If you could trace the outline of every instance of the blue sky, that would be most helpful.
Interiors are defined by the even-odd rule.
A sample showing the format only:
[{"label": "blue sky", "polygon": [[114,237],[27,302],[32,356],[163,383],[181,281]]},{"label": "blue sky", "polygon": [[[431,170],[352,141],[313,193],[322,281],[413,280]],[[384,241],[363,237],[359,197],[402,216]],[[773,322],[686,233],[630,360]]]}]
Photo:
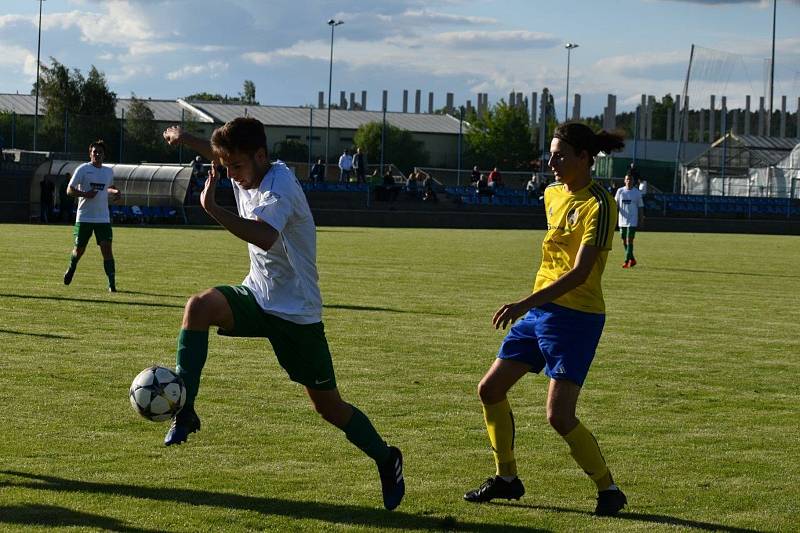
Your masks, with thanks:
[{"label": "blue sky", "polygon": [[[618,110],[632,109],[642,93],[659,96],[682,91],[691,43],[700,46],[698,73],[717,77],[702,90],[700,83],[692,88],[699,102],[711,92],[728,94],[729,107],[749,93],[756,98],[764,93],[764,60],[770,56],[772,2],[768,0],[573,0],[566,2],[531,0],[269,0],[45,0],[43,21],[42,62],[53,56],[66,65],[86,72],[92,64],[104,72],[117,95],[173,99],[201,91],[237,95],[245,78],[255,81],[258,101],[271,105],[316,105],[318,91],[327,89],[331,30],[325,22],[332,17],[345,21],[335,33],[333,94],[368,91],[368,109],[379,109],[381,89],[389,89],[389,110],[401,109],[403,89],[423,91],[423,109],[432,90],[437,108],[444,105],[445,92],[454,92],[457,105],[479,92],[488,92],[491,103],[513,91],[538,92],[546,86],[555,94],[557,111],[563,114],[566,76],[566,41],[581,45],[571,53],[570,92],[582,93],[583,114],[600,114],[608,92],[618,95]],[[35,76],[37,0],[0,0],[0,93],[29,92]],[[795,109],[800,89],[800,0],[778,0],[775,95],[788,95],[790,111]],[[714,55],[729,61],[720,76],[721,63],[708,60]],[[713,50],[728,52],[729,56],[716,55]]]}]

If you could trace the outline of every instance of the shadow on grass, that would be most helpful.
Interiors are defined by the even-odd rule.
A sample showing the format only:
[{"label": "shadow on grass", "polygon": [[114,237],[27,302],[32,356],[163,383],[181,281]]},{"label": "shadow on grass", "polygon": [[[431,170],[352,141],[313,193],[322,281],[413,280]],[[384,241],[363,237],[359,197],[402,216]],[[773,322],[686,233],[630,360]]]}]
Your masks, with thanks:
[{"label": "shadow on grass", "polygon": [[35,333],[19,331],[3,329],[0,329],[0,333],[19,335],[31,336],[44,338],[63,339],[71,339],[75,337],[65,335],[51,334],[39,333]]},{"label": "shadow on grass", "polygon": [[[713,523],[684,519],[670,516],[645,513],[622,512],[612,518],[598,518],[598,520],[625,520],[650,523],[684,527],[707,531],[717,531],[731,533],[758,533],[759,530],[729,526]],[[586,510],[552,506],[545,506],[525,504],[516,504],[495,502],[490,505],[519,507],[552,512],[577,514],[581,515],[594,516],[593,512]]]},{"label": "shadow on grass", "polygon": [[135,306],[146,307],[175,308],[183,309],[185,305],[160,303],[123,301],[111,299],[101,300],[103,299],[94,299],[56,296],[31,295],[0,293],[0,297],[24,299],[58,301],[84,303],[101,304],[109,304]]},{"label": "shadow on grass", "polygon": [[374,306],[349,305],[345,304],[325,304],[322,306],[326,309],[338,309],[342,310],[365,311],[386,312],[408,314],[417,314],[443,316],[452,316],[452,313],[447,313],[428,311],[414,311],[391,308],[378,307]]},{"label": "shadow on grass", "polygon": [[75,527],[80,526],[112,531],[139,533],[147,533],[157,531],[125,526],[123,522],[113,518],[78,511],[67,508],[50,505],[34,504],[24,504],[22,505],[0,506],[0,524],[11,524],[19,526]]},{"label": "shadow on grass", "polygon": [[177,295],[171,294],[165,294],[145,292],[138,291],[124,290],[117,290],[118,294],[122,294],[139,295],[160,297],[169,298],[179,298],[188,299],[190,294]]},{"label": "shadow on grass", "polygon": [[678,268],[662,267],[648,267],[648,270],[655,271],[683,272],[687,273],[708,274],[713,274],[739,276],[776,278],[795,279],[800,279],[800,275],[778,274],[765,272],[761,273],[713,270]]},{"label": "shadow on grass", "polygon": [[[5,480],[0,481],[0,488],[4,487],[69,493],[96,494],[130,497],[148,500],[214,507],[256,512],[265,515],[281,516],[291,519],[313,519],[343,526],[355,526],[379,529],[385,528],[437,530],[454,530],[479,533],[500,532],[546,532],[550,530],[521,527],[498,523],[472,523],[460,522],[451,516],[436,517],[351,505],[291,500],[198,490],[82,481],[14,471],[0,471],[3,475],[21,478],[25,481]],[[35,514],[24,514],[20,511],[10,516],[9,511],[26,508],[0,507],[0,524],[7,523],[38,525],[43,524],[43,517]],[[64,516],[85,516],[87,521],[78,525],[96,526],[94,520],[114,520],[106,518],[64,510]],[[60,513],[51,513],[54,521],[43,525],[57,525]],[[26,516],[29,522],[21,522]]]}]

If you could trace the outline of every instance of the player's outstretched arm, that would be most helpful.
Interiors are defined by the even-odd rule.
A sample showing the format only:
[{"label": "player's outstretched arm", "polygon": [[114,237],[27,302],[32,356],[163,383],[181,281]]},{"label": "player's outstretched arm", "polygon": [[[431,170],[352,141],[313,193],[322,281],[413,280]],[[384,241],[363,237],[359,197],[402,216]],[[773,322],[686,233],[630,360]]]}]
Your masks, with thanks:
[{"label": "player's outstretched arm", "polygon": [[209,160],[213,160],[214,156],[212,151],[210,141],[199,138],[187,132],[181,126],[170,126],[162,133],[163,137],[168,144],[172,146],[182,144],[190,148],[204,157]]},{"label": "player's outstretched arm", "polygon": [[264,250],[270,249],[279,236],[278,231],[268,224],[260,220],[245,219],[230,211],[218,205],[215,198],[216,188],[219,177],[215,169],[216,165],[213,163],[200,198],[201,205],[208,214],[235,236]]}]

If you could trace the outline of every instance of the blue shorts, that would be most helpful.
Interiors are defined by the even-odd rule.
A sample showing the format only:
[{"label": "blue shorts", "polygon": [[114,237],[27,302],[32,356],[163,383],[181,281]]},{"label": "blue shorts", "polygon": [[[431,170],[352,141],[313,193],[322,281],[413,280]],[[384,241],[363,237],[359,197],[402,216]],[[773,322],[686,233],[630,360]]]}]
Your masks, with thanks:
[{"label": "blue shorts", "polygon": [[518,361],[532,366],[531,372],[540,373],[544,368],[544,374],[553,379],[560,380],[569,380],[582,387],[587,375],[603,330],[606,314],[586,313],[550,303],[531,310],[512,326],[499,349],[497,358]]}]

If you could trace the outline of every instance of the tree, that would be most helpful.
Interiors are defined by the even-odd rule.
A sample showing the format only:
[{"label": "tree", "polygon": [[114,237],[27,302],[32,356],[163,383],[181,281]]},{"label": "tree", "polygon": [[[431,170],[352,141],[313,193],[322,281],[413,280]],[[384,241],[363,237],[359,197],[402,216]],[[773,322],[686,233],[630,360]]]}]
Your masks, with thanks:
[{"label": "tree", "polygon": [[271,155],[273,159],[279,159],[283,161],[298,162],[307,162],[308,159],[309,149],[308,145],[296,139],[286,139],[275,144]]},{"label": "tree", "polygon": [[[412,133],[386,123],[386,134],[384,144],[384,155],[383,159],[386,164],[392,163],[404,172],[408,172],[416,166],[424,166],[428,164],[430,155],[424,148],[423,143],[414,139]],[[380,162],[382,122],[370,122],[359,127],[354,136],[354,144],[361,147],[373,164]]]},{"label": "tree", "polygon": [[511,107],[502,100],[497,104],[485,112],[483,116],[477,118],[467,131],[465,136],[467,147],[467,159],[483,168],[498,167],[502,169],[527,170],[531,168],[531,163],[534,158],[534,149],[531,140],[531,133],[528,114],[523,107]]},{"label": "tree", "polygon": [[110,155],[115,153],[112,147],[118,140],[119,129],[116,118],[116,94],[109,89],[104,75],[92,65],[88,78],[84,78],[78,69],[71,70],[51,57],[51,66],[42,65],[39,82],[40,96],[46,103],[46,110],[42,119],[40,131],[43,148],[55,151],[64,149],[66,143],[67,151],[77,151],[82,152],[88,149],[88,144],[94,140],[102,138],[106,141]]},{"label": "tree", "polygon": [[243,92],[242,99],[243,103],[254,105],[258,105],[256,98],[256,87],[253,81],[249,80],[245,80],[243,86]]},{"label": "tree", "polygon": [[148,107],[146,103],[132,94],[130,107],[125,118],[125,136],[123,144],[125,159],[137,163],[143,161],[159,162],[164,160],[166,155],[165,144],[162,138],[160,129],[155,119],[153,111]]}]

